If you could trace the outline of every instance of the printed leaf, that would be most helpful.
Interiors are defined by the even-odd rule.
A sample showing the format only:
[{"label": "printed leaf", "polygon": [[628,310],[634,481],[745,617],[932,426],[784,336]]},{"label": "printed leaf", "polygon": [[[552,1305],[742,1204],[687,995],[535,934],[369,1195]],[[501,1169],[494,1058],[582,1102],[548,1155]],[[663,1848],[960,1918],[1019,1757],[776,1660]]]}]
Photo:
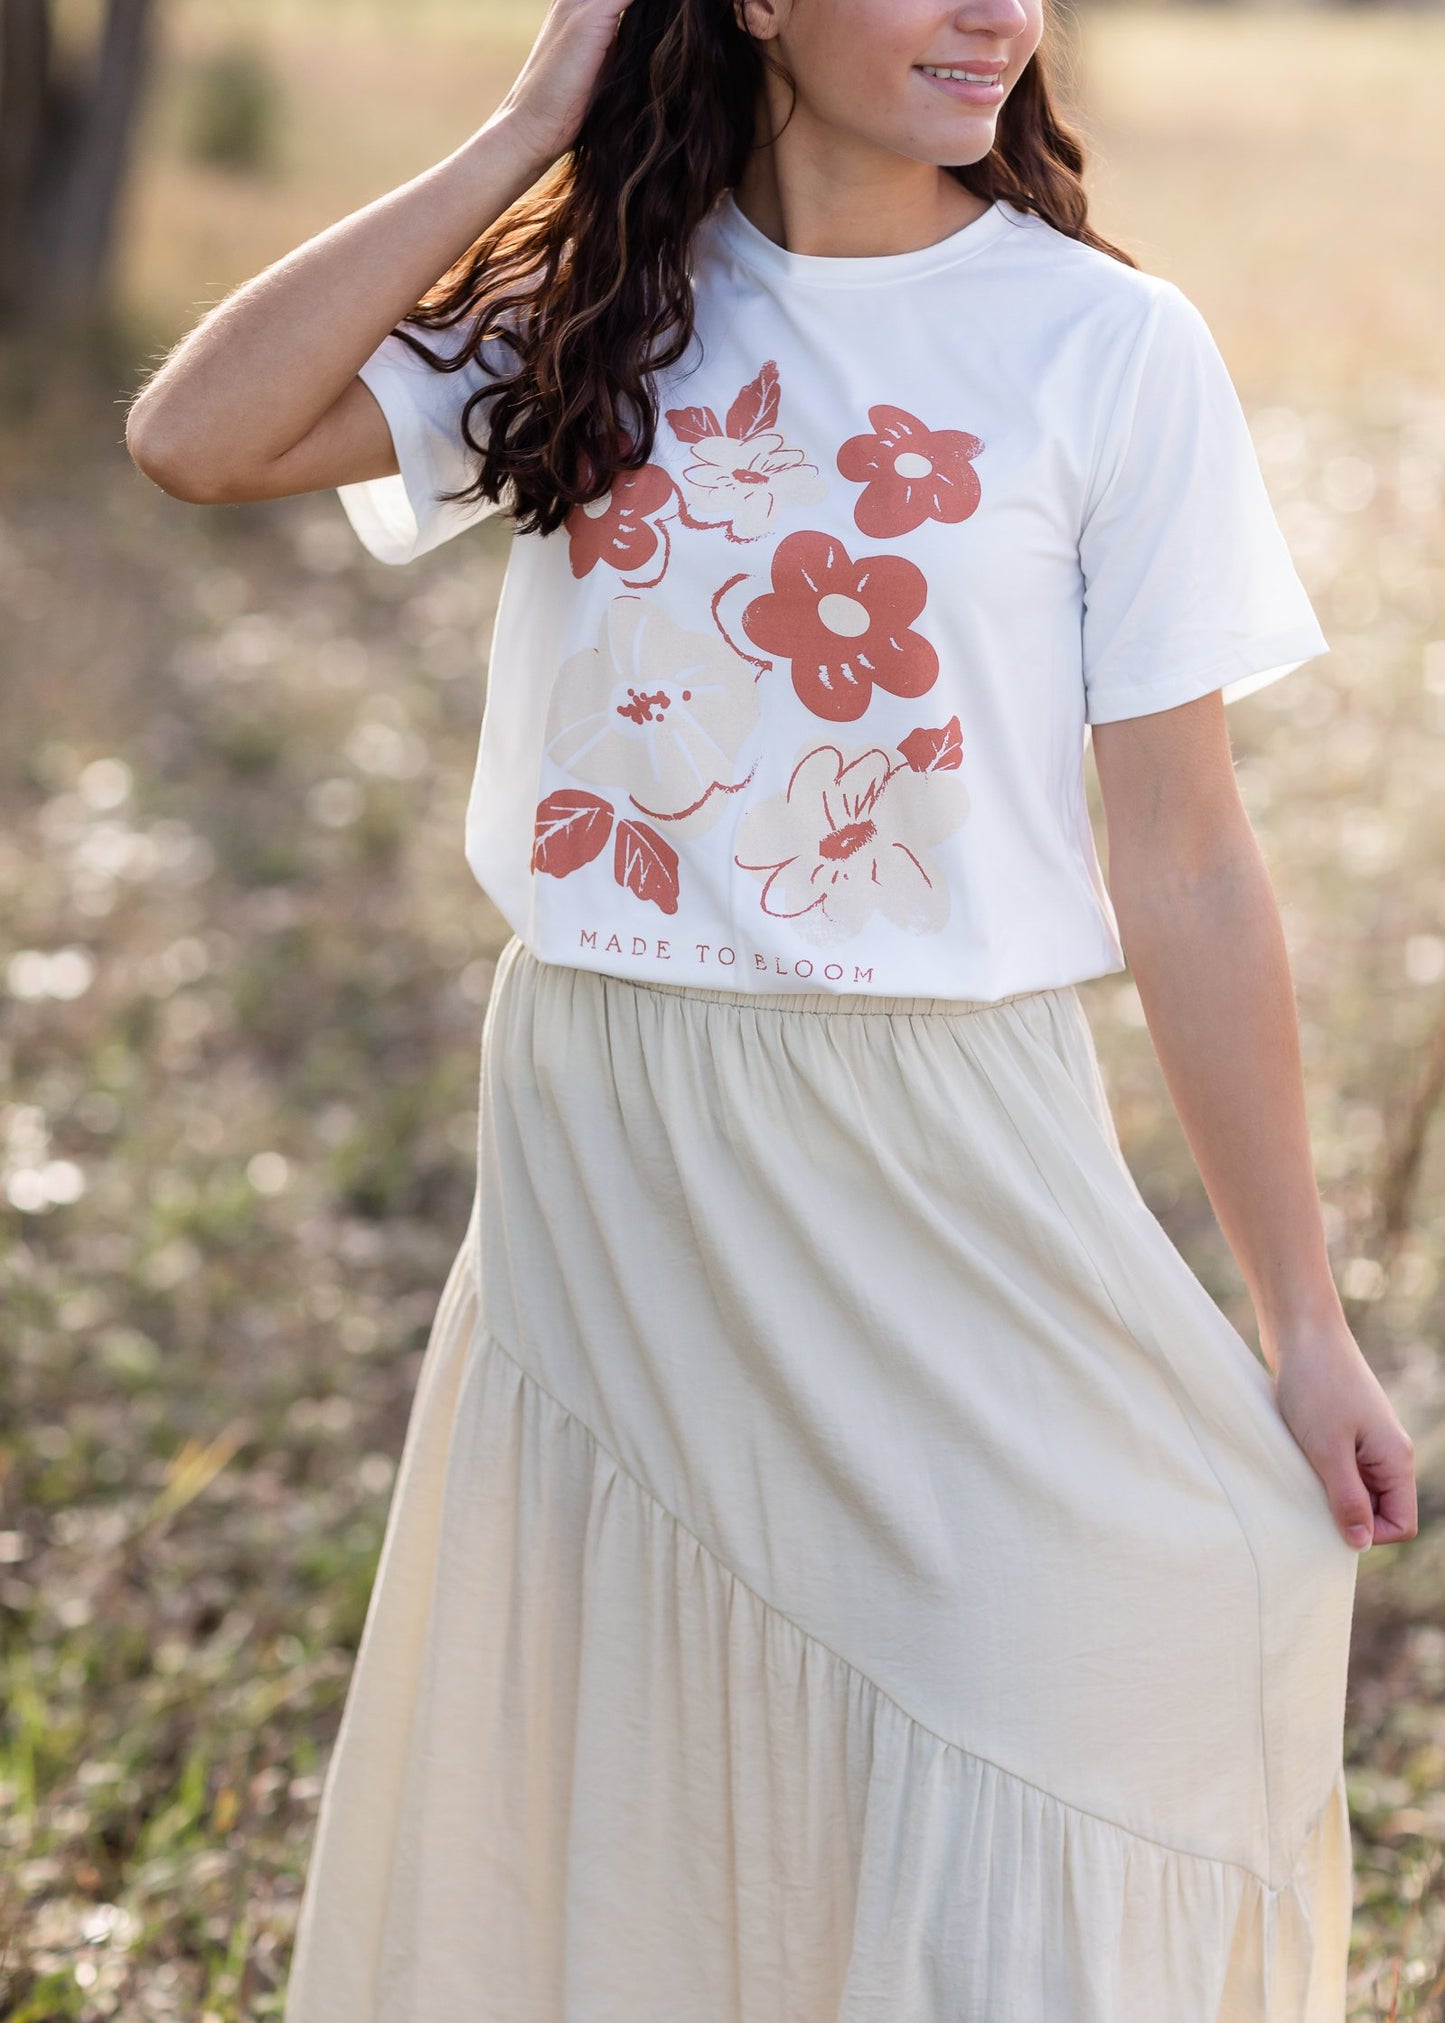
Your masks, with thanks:
[{"label": "printed leaf", "polygon": [[753,380],[738,394],[728,412],[725,435],[734,440],[745,440],[772,427],[777,421],[780,395],[778,368],[774,361],[768,360]]},{"label": "printed leaf", "polygon": [[721,437],[725,432],[712,409],[704,406],[693,407],[666,411],[666,418],[680,440],[693,444],[703,437]]},{"label": "printed leaf", "polygon": [[611,805],[595,795],[572,789],[561,789],[549,795],[538,804],[531,868],[562,877],[593,861],[602,851],[615,818]]},{"label": "printed leaf", "polygon": [[616,827],[614,851],[614,874],[618,883],[641,899],[652,901],[667,915],[677,912],[679,885],[677,853],[670,844],[648,824],[620,819]]},{"label": "printed leaf", "polygon": [[918,728],[900,741],[897,747],[913,771],[923,773],[961,768],[962,763],[962,737],[960,719],[955,715],[941,728]]}]

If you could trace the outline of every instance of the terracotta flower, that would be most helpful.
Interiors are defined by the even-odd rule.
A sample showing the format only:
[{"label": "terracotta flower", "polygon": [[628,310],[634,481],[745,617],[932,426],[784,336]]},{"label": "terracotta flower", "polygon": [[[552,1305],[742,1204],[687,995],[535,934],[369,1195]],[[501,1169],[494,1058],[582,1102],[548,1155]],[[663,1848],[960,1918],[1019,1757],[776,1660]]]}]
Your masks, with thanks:
[{"label": "terracotta flower", "polygon": [[793,920],[806,940],[822,945],[851,939],[878,913],[907,932],[934,933],[946,926],[950,908],[948,884],[929,854],[932,846],[961,826],[971,802],[958,770],[919,770],[875,747],[848,753],[827,743],[800,754],[785,792],[747,808],[737,828],[734,860],[742,870],[764,874],[760,903],[765,914]]},{"label": "terracotta flower", "polygon": [[570,657],[561,667],[550,702],[545,744],[548,756],[577,780],[624,791],[630,807],[674,835],[694,835],[713,825],[728,799],[752,774],[739,756],[760,715],[755,673],[719,636],[685,630],[656,601],[624,594],[610,601],[597,644]]},{"label": "terracotta flower", "polygon": [[800,699],[815,715],[836,723],[857,720],[869,706],[875,685],[901,697],[921,697],[936,681],[940,662],[933,644],[910,626],[926,604],[927,584],[918,566],[900,555],[874,555],[852,560],[840,541],[826,533],[806,529],[786,536],[773,552],[771,573],[772,589],[753,599],[742,612],[742,629],[763,651],[790,661],[793,684]]},{"label": "terracotta flower", "polygon": [[969,517],[980,503],[981,486],[971,460],[985,448],[978,436],[959,430],[930,430],[921,420],[899,407],[881,403],[868,409],[873,431],[852,436],[841,445],[836,460],[841,475],[866,487],[855,503],[854,516],[858,528],[871,538],[893,538],[911,531],[928,518],[952,525]]},{"label": "terracotta flower", "polygon": [[574,578],[586,577],[600,560],[619,572],[636,571],[649,565],[663,540],[650,518],[665,507],[675,492],[671,478],[659,465],[647,464],[637,470],[619,472],[608,494],[572,509],[565,522],[569,536],[569,558]]}]

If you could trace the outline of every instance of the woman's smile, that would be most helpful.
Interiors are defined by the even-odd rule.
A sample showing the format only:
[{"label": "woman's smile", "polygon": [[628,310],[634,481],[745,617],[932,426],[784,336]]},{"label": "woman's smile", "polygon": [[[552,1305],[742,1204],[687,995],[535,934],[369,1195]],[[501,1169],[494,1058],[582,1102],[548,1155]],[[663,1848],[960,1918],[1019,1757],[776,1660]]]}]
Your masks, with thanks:
[{"label": "woman's smile", "polygon": [[[1001,103],[1006,93],[1002,69],[991,66],[935,66],[917,65],[916,70],[932,86],[962,102],[984,106],[994,106]],[[994,71],[990,77],[984,74],[989,70]]]}]

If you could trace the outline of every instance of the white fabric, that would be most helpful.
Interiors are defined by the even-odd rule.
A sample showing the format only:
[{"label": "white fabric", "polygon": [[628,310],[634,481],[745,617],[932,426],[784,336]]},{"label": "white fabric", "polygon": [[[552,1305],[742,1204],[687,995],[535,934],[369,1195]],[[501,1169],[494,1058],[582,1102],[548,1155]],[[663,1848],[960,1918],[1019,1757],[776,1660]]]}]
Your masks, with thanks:
[{"label": "white fabric", "polygon": [[[726,191],[699,231],[692,257],[697,329],[684,359],[656,379],[660,422],[651,460],[550,537],[516,536],[500,601],[465,841],[469,864],[516,934],[545,959],[627,975],[771,992],[792,988],[990,998],[1120,970],[1124,959],[1088,816],[1083,764],[1088,725],[1166,709],[1219,688],[1231,702],[1329,649],[1276,521],[1237,394],[1204,318],[1177,286],[1086,246],[1004,201],[935,246],[898,255],[843,258],[788,253],[752,225]],[[402,475],[341,489],[342,502],[370,552],[395,564],[427,551],[491,509],[438,508],[434,495],[471,477],[456,417],[487,371],[433,374],[390,335],[361,371],[393,428]]]},{"label": "white fabric", "polygon": [[1174,2023],[1344,2023],[1352,1880],[1341,1726],[1357,1560],[1275,1402],[1271,1380],[1144,1205],[1118,1149],[1082,1004],[1065,988],[971,1008],[865,994],[760,997],[657,988],[541,963],[515,938],[503,952],[484,1026],[477,1200],[425,1357],[356,1672],[326,1780],[284,2023]]}]

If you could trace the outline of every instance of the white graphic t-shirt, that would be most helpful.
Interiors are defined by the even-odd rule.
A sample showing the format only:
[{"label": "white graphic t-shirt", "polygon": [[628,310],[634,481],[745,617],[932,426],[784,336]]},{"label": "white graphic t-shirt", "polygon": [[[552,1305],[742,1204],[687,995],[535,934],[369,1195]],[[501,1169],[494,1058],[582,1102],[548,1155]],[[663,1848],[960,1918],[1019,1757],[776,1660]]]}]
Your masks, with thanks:
[{"label": "white graphic t-shirt", "polygon": [[[784,250],[753,225],[726,191],[693,241],[696,331],[685,358],[656,378],[661,421],[651,458],[550,536],[514,535],[498,610],[464,846],[473,873],[515,932],[543,959],[639,978],[767,991],[808,990],[988,999],[1119,971],[1125,964],[1088,817],[1082,761],[1088,725],[1164,710],[1219,688],[1230,702],[1329,649],[1277,523],[1237,395],[1205,319],[1175,284],[1122,264],[1004,201],[932,247],[885,256],[812,256]],[[343,507],[370,553],[395,564],[429,551],[494,508],[439,506],[435,494],[470,480],[459,410],[508,352],[438,374],[390,334],[361,369],[394,437],[401,475],[341,487]]]}]

